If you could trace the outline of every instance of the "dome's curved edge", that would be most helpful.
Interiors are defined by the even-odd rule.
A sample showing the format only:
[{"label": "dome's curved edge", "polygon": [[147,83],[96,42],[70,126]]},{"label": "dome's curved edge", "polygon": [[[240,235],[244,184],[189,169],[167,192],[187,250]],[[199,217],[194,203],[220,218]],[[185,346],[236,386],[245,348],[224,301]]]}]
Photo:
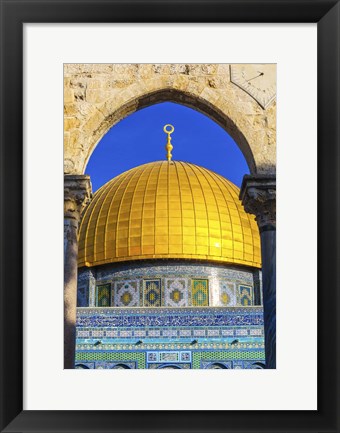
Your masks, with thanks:
[{"label": "dome's curved edge", "polygon": [[[101,250],[98,254],[97,260],[93,260],[94,256],[90,257],[80,254],[79,261],[79,266],[99,266],[104,264],[128,261],[164,259],[167,260],[174,258],[174,259],[211,261],[216,263],[233,264],[261,268],[261,258],[256,254],[251,260],[252,254],[246,254],[246,258],[242,255],[236,253],[238,257],[224,257],[219,255],[207,254],[169,253],[162,252],[161,254],[150,253],[146,254],[130,254],[118,257],[116,255],[109,257],[103,257]],[[172,161],[173,164],[179,163],[182,165],[189,166],[193,169],[206,172],[211,176],[214,175],[213,180],[216,182],[215,176],[224,184],[227,183],[227,188],[231,188],[237,196],[238,187],[229,180],[207,168],[198,166],[194,164],[182,161]],[[169,164],[165,161],[153,161],[130,169],[110,180],[97,191],[95,195],[101,194],[101,191],[105,191],[110,184],[120,178],[125,179],[128,173],[147,166]],[[90,208],[90,205],[83,215],[80,229],[82,229],[85,215]],[[248,236],[253,238],[253,247],[255,240],[253,230],[250,226],[252,231]],[[94,207],[88,219],[91,220]],[[90,221],[85,220],[88,226]]]},{"label": "dome's curved edge", "polygon": [[207,263],[215,263],[235,265],[246,266],[261,269],[261,263],[239,259],[233,260],[226,258],[224,259],[220,257],[216,256],[193,255],[189,255],[171,254],[171,256],[167,255],[159,255],[151,254],[149,255],[145,255],[131,256],[121,257],[113,259],[108,259],[95,261],[91,262],[79,261],[78,263],[78,267],[88,267],[125,262],[137,261],[158,260],[170,261],[173,260],[184,260],[182,261],[192,260],[203,261]]}]

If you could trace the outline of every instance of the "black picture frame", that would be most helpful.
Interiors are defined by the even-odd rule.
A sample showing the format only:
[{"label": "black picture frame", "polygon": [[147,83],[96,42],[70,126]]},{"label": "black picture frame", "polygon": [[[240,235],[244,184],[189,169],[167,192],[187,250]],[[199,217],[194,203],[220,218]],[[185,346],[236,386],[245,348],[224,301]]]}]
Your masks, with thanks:
[{"label": "black picture frame", "polygon": [[[340,432],[339,320],[340,313],[339,272],[339,146],[340,6],[339,1],[329,0],[200,0],[130,1],[57,0],[33,1],[1,0],[1,133],[0,174],[1,188],[0,225],[1,301],[0,370],[1,374],[0,427],[3,432],[180,432]],[[123,411],[23,411],[23,231],[23,23],[47,23],[167,22],[294,23],[317,23],[318,75],[318,286],[318,411],[134,411],[127,413]],[[308,162],[301,170],[301,178],[296,184],[296,194],[303,194],[304,188],[308,188]],[[305,216],[296,215],[296,223],[301,224]],[[295,361],[308,362],[307,358]]]}]

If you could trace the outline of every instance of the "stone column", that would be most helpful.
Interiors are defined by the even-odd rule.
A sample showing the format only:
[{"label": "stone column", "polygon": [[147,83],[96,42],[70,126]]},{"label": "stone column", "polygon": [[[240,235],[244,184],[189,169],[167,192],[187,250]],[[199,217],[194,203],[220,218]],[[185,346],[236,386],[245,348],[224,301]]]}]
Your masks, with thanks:
[{"label": "stone column", "polygon": [[247,212],[255,215],[259,227],[261,239],[262,269],[263,293],[264,325],[266,366],[267,370],[276,368],[276,179],[275,175],[246,175],[243,179],[240,194],[240,198],[244,207]]},{"label": "stone column", "polygon": [[78,250],[78,227],[82,211],[90,200],[91,196],[91,186],[90,177],[85,175],[65,175],[64,180],[64,369],[74,369],[75,351],[76,321],[77,287],[77,272]]}]

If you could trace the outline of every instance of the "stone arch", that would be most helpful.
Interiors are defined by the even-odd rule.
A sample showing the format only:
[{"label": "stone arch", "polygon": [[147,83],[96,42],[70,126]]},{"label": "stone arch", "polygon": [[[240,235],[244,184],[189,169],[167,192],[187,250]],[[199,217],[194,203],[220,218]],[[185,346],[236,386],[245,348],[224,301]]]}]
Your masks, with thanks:
[{"label": "stone arch", "polygon": [[[223,128],[235,141],[243,153],[252,174],[270,172],[275,172],[275,144],[268,142],[271,132],[268,123],[272,125],[276,110],[275,103],[269,110],[264,110],[247,94],[228,81],[223,88],[217,88],[212,76],[206,77],[201,81],[189,74],[170,74],[161,76],[155,75],[149,79],[137,79],[129,85],[110,91],[103,91],[94,89],[88,90],[90,86],[96,86],[93,79],[89,78],[87,84],[80,84],[87,87],[83,93],[73,94],[73,103],[65,104],[65,127],[66,142],[65,146],[65,174],[83,174],[89,159],[97,144],[110,128],[127,116],[140,109],[162,102],[168,101],[178,103],[194,109],[208,116]],[[107,85],[108,77],[101,81],[100,87]]]},{"label": "stone arch", "polygon": [[179,365],[175,364],[164,364],[166,365],[162,365],[157,368],[159,369],[181,369],[181,367]]},{"label": "stone arch", "polygon": [[[235,141],[241,150],[247,162],[251,172],[256,172],[256,167],[253,154],[248,142],[242,131],[235,122],[222,111],[218,104],[214,104],[207,99],[200,96],[170,88],[163,88],[150,93],[142,93],[134,97],[118,107],[116,101],[107,101],[104,106],[105,117],[101,118],[94,116],[99,122],[95,122],[92,117],[89,121],[92,131],[89,131],[89,144],[88,153],[83,166],[82,171],[84,172],[88,161],[97,144],[110,128],[124,118],[140,109],[162,102],[175,102],[196,110],[206,115],[222,127]],[[131,92],[126,91],[128,96]],[[216,99],[211,96],[210,99]]]}]

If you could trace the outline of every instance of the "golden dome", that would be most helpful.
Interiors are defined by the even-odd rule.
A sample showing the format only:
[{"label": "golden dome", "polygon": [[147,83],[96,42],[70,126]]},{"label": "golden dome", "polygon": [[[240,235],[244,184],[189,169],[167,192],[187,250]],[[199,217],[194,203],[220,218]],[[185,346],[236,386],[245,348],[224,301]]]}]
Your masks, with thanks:
[{"label": "golden dome", "polygon": [[93,266],[122,261],[148,259],[190,259],[211,261],[251,266],[261,268],[260,240],[258,227],[253,215],[246,213],[239,199],[239,189],[232,183],[223,177],[209,170],[190,163],[175,161],[158,161],[136,167],[114,178],[98,190],[84,213],[80,228],[79,251],[79,266]]}]

